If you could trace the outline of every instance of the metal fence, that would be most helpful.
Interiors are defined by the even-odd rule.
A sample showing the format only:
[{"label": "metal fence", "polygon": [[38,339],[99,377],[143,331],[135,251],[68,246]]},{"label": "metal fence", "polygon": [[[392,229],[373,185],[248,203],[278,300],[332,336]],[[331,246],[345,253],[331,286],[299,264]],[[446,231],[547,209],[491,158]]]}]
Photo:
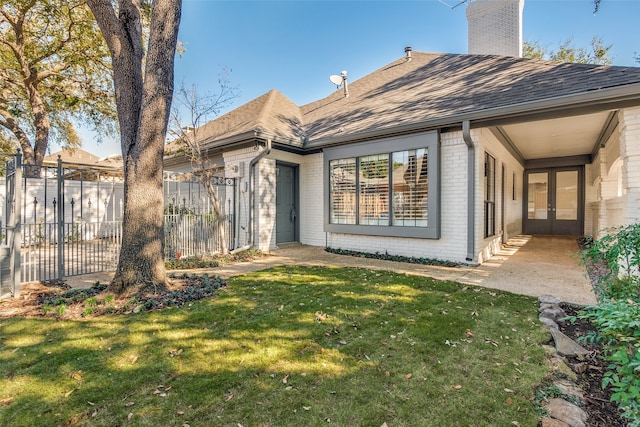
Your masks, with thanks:
[{"label": "metal fence", "polygon": [[[22,165],[19,153],[7,165],[7,174],[0,199],[4,196],[4,205],[2,235],[4,244],[0,248],[0,295],[17,293],[21,282],[60,280],[68,276],[115,270],[122,240],[122,215],[124,199],[122,171],[118,169],[78,164],[65,164],[59,159],[57,165],[37,167]],[[178,254],[184,257],[215,254],[221,250],[218,221],[223,221],[228,249],[233,250],[234,235],[235,180],[225,178],[216,178],[217,199],[221,201],[224,213],[220,219],[213,212],[213,205],[201,183],[190,174],[165,174],[164,192],[165,202],[165,256],[172,259]],[[3,262],[3,250],[8,253]]]}]

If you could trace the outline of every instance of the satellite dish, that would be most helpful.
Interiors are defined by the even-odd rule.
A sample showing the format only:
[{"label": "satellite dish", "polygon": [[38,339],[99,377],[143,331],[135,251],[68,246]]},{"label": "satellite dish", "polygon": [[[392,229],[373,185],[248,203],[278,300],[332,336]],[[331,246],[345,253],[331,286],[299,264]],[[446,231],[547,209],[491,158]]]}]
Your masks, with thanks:
[{"label": "satellite dish", "polygon": [[329,78],[331,82],[337,86],[338,88],[343,82],[343,77],[339,75],[331,75]]}]

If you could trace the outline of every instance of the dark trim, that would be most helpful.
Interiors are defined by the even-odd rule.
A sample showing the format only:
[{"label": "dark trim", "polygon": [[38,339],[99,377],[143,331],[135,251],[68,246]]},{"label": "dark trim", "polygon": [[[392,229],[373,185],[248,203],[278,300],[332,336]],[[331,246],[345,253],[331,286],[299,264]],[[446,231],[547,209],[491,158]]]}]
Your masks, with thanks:
[{"label": "dark trim", "polygon": [[598,138],[595,143],[591,153],[591,160],[593,161],[597,155],[600,148],[605,148],[606,143],[613,133],[617,127],[619,123],[618,115],[618,111],[612,111],[609,115],[601,132]]},{"label": "dark trim", "polygon": [[469,121],[464,121],[462,124],[462,131],[463,139],[467,147],[467,252],[466,261],[471,262],[476,258],[475,249],[475,211],[476,213],[475,200],[476,195],[475,188],[476,177],[475,166],[475,145],[470,135],[471,125]]},{"label": "dark trim", "polygon": [[516,160],[523,166],[525,162],[524,157],[521,153],[508,135],[501,126],[497,126],[493,127],[488,128],[493,134],[503,145]]},{"label": "dark trim", "polygon": [[532,169],[555,168],[560,167],[583,166],[592,162],[591,155],[578,155],[576,156],[572,156],[552,158],[534,159],[526,160],[524,165],[526,170]]},{"label": "dark trim", "polygon": [[[424,134],[382,139],[375,142],[355,144],[340,147],[325,149],[323,159],[323,198],[324,232],[348,234],[405,237],[440,239],[440,212],[441,208],[440,187],[440,135],[436,132],[429,132]],[[428,227],[408,227],[389,225],[382,226],[351,224],[333,224],[329,222],[330,214],[330,194],[329,189],[330,175],[329,161],[334,160],[378,154],[384,154],[422,148],[428,148],[428,171],[429,181],[428,222]],[[393,217],[390,211],[389,219]],[[356,212],[356,218],[360,217]]]}]

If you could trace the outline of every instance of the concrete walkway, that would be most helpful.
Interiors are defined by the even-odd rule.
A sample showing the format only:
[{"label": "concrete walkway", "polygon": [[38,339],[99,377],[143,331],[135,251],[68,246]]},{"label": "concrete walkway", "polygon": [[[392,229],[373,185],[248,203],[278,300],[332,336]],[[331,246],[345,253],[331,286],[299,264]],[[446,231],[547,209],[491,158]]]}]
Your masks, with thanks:
[{"label": "concrete walkway", "polygon": [[[531,296],[552,295],[563,301],[581,304],[595,303],[596,299],[584,268],[578,265],[578,261],[574,256],[579,250],[575,237],[539,236],[520,236],[509,241],[498,254],[479,267],[451,267],[429,266],[381,260],[368,259],[328,253],[323,248],[296,244],[286,245],[263,258],[253,261],[209,269],[189,270],[180,270],[179,273],[188,272],[206,273],[226,278],[281,265],[305,265],[345,267],[355,267],[391,271],[434,278],[440,280],[449,280],[467,284],[508,291]],[[66,283],[73,287],[89,287],[97,282],[109,283],[114,273],[99,273],[66,278]]]}]

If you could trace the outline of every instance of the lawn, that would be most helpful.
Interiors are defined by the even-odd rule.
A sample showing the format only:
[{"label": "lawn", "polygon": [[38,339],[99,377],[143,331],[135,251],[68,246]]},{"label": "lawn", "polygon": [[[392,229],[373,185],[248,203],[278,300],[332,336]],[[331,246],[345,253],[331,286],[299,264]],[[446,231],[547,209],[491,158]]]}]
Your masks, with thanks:
[{"label": "lawn", "polygon": [[311,426],[328,424],[342,426],[537,426],[539,418],[534,393],[549,372],[542,343],[549,339],[537,318],[537,301],[529,297],[407,275],[361,269],[285,266],[230,279],[227,286],[210,298],[181,307],[133,314],[90,317],[80,320],[57,320],[53,318],[13,318],[0,321],[0,426],[136,425],[165,426]]}]

